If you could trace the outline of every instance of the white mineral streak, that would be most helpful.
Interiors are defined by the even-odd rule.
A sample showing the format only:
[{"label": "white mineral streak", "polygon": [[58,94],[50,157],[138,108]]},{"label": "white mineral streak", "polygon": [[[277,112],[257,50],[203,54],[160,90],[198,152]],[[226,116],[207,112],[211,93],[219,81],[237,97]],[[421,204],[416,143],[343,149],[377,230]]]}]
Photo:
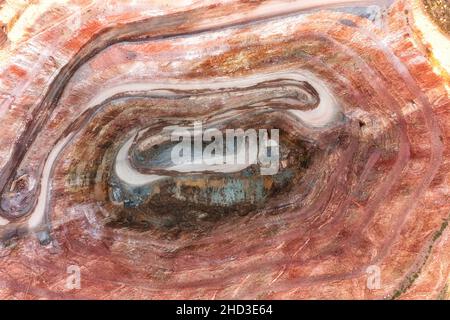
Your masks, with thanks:
[{"label": "white mineral streak", "polygon": [[339,105],[337,101],[333,95],[329,90],[323,81],[322,81],[310,73],[304,73],[305,77],[303,81],[307,81],[317,91],[320,98],[320,102],[318,106],[314,109],[305,111],[298,110],[292,111],[296,116],[308,126],[313,127],[323,127],[335,121],[340,113]]},{"label": "white mineral streak", "polygon": [[1,217],[0,218],[0,226],[9,224],[9,221],[8,220]]},{"label": "white mineral streak", "polygon": [[[182,83],[175,82],[171,83],[149,83],[137,82],[122,84],[103,90],[94,97],[89,102],[80,113],[96,106],[118,94],[125,92],[135,92],[150,91],[164,94],[165,90],[187,90],[204,89],[243,88],[251,86],[261,82],[269,81],[281,78],[308,82],[319,92],[320,102],[316,109],[305,111],[291,110],[305,125],[315,127],[325,126],[333,122],[340,113],[341,109],[337,101],[328,89],[326,84],[308,71],[301,70],[294,72],[287,72],[264,74],[236,79],[222,79],[205,82],[192,82],[186,81]],[[52,150],[46,161],[41,179],[40,192],[36,205],[27,226],[31,229],[37,228],[43,221],[48,200],[49,189],[52,185],[50,180],[55,161],[67,143],[74,137],[76,133],[72,133],[59,141]],[[158,180],[165,177],[151,174],[143,174],[132,168],[128,158],[128,151],[132,144],[134,137],[132,137],[122,146],[117,155],[115,165],[116,174],[120,180],[131,185],[144,185]],[[216,170],[242,170],[242,167],[214,168]],[[182,167],[177,170],[183,171]]]},{"label": "white mineral streak", "polygon": [[55,160],[56,160],[61,152],[65,146],[71,139],[74,135],[74,132],[61,139],[57,144],[56,144],[47,158],[41,178],[40,191],[37,201],[37,203],[28,221],[28,225],[29,229],[34,229],[38,227],[42,224],[46,209],[48,200],[48,195],[50,191],[51,187],[51,178]]},{"label": "white mineral streak", "polygon": [[115,172],[118,178],[123,181],[131,185],[137,186],[142,185],[148,184],[154,182],[164,177],[156,175],[143,174],[134,169],[129,162],[128,153],[129,150],[132,145],[135,136],[126,141],[124,145],[120,149],[116,157],[115,162]]},{"label": "white mineral streak", "polygon": [[163,93],[167,90],[186,90],[207,89],[214,90],[228,88],[243,88],[255,85],[261,82],[276,80],[280,78],[308,82],[314,87],[319,94],[320,99],[320,103],[316,109],[304,111],[294,110],[290,111],[297,116],[305,125],[313,127],[319,127],[327,125],[334,121],[339,114],[341,109],[338,102],[327,87],[325,83],[309,71],[301,70],[300,71],[263,74],[255,76],[244,77],[232,80],[228,79],[223,79],[213,80],[206,82],[193,82],[187,81],[179,82],[157,83],[134,82],[122,84],[104,89],[96,96],[84,107],[83,111],[91,108],[114,96],[123,92],[139,92],[152,91],[152,93]]},{"label": "white mineral streak", "polygon": [[[164,176],[141,173],[133,168],[130,163],[128,155],[134,139],[134,136],[127,140],[120,149],[116,157],[114,170],[118,178],[122,181],[133,186],[139,186],[155,182],[166,177]],[[248,164],[238,164],[228,165],[230,164],[215,165],[195,164],[190,162],[165,168],[168,170],[182,172],[199,172],[208,170],[209,171],[227,173],[241,171],[250,165]],[[241,152],[245,151],[244,148],[240,148]],[[203,158],[204,161],[209,159]]]},{"label": "white mineral streak", "polygon": [[[224,82],[223,81],[202,83],[197,82],[193,83],[152,84],[140,83],[132,83],[111,88],[104,91],[98,96],[93,99],[94,105],[98,104],[112,96],[121,92],[132,91],[161,90],[160,88],[184,90],[195,89],[220,89],[230,87],[238,88],[251,86],[260,82],[273,80],[279,78],[290,79],[300,81],[306,81],[314,87],[319,94],[320,100],[319,104],[315,109],[306,111],[291,110],[297,117],[308,126],[317,127],[324,126],[334,121],[340,113],[340,108],[338,103],[324,83],[311,73],[306,71],[299,72],[279,73],[257,75],[257,77],[247,77],[230,81]],[[122,146],[117,156],[115,164],[115,171],[119,179],[128,184],[133,185],[142,185],[156,181],[164,177],[155,175],[148,175],[140,173],[131,166],[128,157],[128,151],[132,144],[134,138],[131,138]],[[232,165],[228,164],[207,166],[203,164],[191,164],[179,165],[166,169],[182,172],[199,171],[208,170],[218,172],[236,172],[245,169],[249,164],[236,164]],[[92,107],[91,103],[87,106]]]},{"label": "white mineral streak", "polygon": [[435,25],[421,7],[420,3],[416,0],[414,3],[415,9],[411,12],[413,12],[414,22],[418,28],[420,30],[425,41],[428,42],[431,47],[434,56],[438,62],[441,68],[443,68],[450,75],[450,42],[448,37],[441,31],[437,25]]}]

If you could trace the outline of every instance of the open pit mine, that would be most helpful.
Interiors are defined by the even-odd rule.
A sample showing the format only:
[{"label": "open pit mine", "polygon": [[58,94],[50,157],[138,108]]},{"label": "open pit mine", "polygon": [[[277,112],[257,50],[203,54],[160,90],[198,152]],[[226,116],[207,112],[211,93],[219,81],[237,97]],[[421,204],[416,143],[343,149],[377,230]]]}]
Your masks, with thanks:
[{"label": "open pit mine", "polygon": [[450,3],[445,0],[224,0],[34,0],[0,0],[0,299],[448,299],[450,278],[450,97]]}]

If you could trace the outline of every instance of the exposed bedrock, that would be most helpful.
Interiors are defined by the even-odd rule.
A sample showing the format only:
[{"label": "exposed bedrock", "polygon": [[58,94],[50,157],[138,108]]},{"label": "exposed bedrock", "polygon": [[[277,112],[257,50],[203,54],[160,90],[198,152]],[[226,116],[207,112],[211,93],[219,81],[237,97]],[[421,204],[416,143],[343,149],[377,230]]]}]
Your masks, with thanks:
[{"label": "exposed bedrock", "polygon": [[[450,251],[447,225],[450,212],[449,98],[448,59],[440,53],[448,45],[444,27],[434,20],[446,17],[444,7],[432,6],[426,1],[327,1],[203,2],[162,6],[145,0],[131,5],[124,1],[87,1],[76,4],[34,4],[35,24],[31,29],[19,18],[31,8],[20,7],[13,22],[0,10],[5,35],[0,37],[0,120],[5,130],[0,137],[0,282],[0,298],[298,298],[448,298]],[[181,162],[174,161],[173,150],[180,144],[170,136],[174,127],[193,137]],[[76,265],[81,269],[81,288],[67,288],[67,267]],[[231,162],[245,154],[246,147],[256,151],[252,163]],[[211,161],[206,164],[186,161],[199,155]],[[218,153],[225,159],[231,153],[230,162],[216,162]],[[197,140],[199,125],[207,141]],[[243,129],[229,140],[230,129]],[[266,138],[279,141],[267,146]]]}]

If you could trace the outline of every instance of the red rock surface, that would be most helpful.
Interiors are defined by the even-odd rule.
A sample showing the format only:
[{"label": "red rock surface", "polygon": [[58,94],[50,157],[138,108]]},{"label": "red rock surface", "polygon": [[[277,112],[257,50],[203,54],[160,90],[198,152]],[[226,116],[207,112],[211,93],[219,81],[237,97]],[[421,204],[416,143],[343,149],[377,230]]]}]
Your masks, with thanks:
[{"label": "red rock surface", "polygon": [[[421,8],[408,1],[375,1],[369,9],[334,1],[231,1],[164,2],[160,1],[104,1],[32,2],[7,15],[4,3],[0,17],[5,28],[0,37],[0,120],[3,130],[0,140],[0,185],[2,189],[0,268],[0,299],[126,298],[135,299],[331,299],[447,298],[450,261],[448,221],[450,212],[450,108],[448,74],[414,21],[414,13]],[[283,116],[278,120],[316,148],[310,164],[294,186],[249,215],[230,215],[206,228],[134,228],[127,224],[112,227],[108,222],[120,206],[112,202],[110,178],[116,152],[134,130],[163,117],[201,117],[254,98],[248,86],[225,94],[223,87],[236,87],[237,80],[266,84],[265,76],[278,80],[298,74],[321,94],[321,83],[338,103],[344,118],[334,118],[321,126],[293,123]],[[71,265],[80,268],[80,289],[67,286]],[[381,283],[375,288],[369,284],[373,270],[379,270]],[[264,88],[255,95],[274,94]]]}]

